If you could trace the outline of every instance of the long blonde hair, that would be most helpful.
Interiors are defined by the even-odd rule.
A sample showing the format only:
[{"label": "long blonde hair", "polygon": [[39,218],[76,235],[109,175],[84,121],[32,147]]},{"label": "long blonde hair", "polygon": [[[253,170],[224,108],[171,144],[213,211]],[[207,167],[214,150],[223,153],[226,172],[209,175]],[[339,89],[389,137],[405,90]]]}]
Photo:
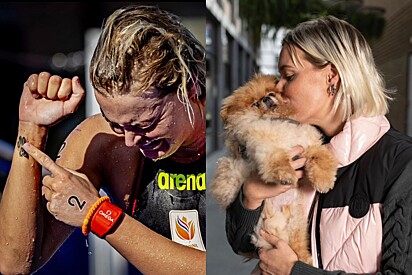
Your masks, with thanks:
[{"label": "long blonde hair", "polygon": [[328,16],[301,23],[294,29],[286,34],[281,45],[288,47],[292,55],[294,63],[297,57],[294,47],[298,47],[304,51],[306,60],[319,67],[329,64],[333,64],[336,68],[339,74],[341,82],[338,90],[336,91],[333,109],[335,113],[341,104],[342,116],[342,120],[345,121],[351,117],[385,115],[388,111],[388,102],[391,98],[392,91],[386,89],[382,75],[377,70],[370,46],[360,32],[350,24],[343,20],[338,19],[332,16]]},{"label": "long blonde hair", "polygon": [[206,96],[205,81],[205,51],[202,45],[194,36],[181,22],[177,16],[155,6],[136,5],[118,9],[108,17],[104,25],[90,64],[90,80],[96,91],[106,96],[130,93],[129,87],[133,83],[139,92],[147,91],[153,86],[165,93],[176,92],[180,101],[184,104],[189,116],[189,120],[193,125],[193,110],[189,101],[190,90],[194,90],[198,98],[202,99]]}]

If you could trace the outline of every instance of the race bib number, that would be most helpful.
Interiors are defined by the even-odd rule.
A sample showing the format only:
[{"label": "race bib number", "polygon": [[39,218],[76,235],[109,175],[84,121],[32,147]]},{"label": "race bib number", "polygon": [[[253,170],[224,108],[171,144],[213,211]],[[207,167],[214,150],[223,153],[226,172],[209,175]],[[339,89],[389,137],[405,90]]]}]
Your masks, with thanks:
[{"label": "race bib number", "polygon": [[200,230],[198,214],[197,210],[171,210],[169,213],[169,217],[170,225],[172,240],[177,243],[197,249],[202,251],[206,251],[202,238]]}]

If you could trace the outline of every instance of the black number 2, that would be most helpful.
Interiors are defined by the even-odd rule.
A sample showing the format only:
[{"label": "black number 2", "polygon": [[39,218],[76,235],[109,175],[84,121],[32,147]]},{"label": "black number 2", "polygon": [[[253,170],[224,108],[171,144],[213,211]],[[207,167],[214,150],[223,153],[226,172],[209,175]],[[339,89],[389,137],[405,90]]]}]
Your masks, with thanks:
[{"label": "black number 2", "polygon": [[69,205],[74,206],[76,205],[72,202],[73,198],[77,204],[77,205],[81,211],[83,209],[86,203],[86,201],[83,201],[81,204],[80,201],[76,196],[73,195],[69,197],[68,200]]}]

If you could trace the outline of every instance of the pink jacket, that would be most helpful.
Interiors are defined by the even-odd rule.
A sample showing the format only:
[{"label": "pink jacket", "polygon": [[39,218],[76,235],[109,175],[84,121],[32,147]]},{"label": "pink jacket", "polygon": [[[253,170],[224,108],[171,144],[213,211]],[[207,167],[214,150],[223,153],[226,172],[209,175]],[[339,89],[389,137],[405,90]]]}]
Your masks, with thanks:
[{"label": "pink jacket", "polygon": [[[370,208],[367,214],[361,218],[353,218],[349,213],[349,207],[331,208],[322,209],[321,216],[321,221],[319,225],[320,235],[321,256],[324,270],[342,270],[353,273],[372,273],[378,271],[380,265],[382,238],[382,231],[381,208],[380,204],[371,204]],[[355,161],[377,142],[390,128],[388,120],[383,116],[375,117],[362,117],[348,121],[345,125],[343,131],[331,139],[328,145],[330,150],[334,153],[339,163],[339,167],[343,167],[348,165]],[[317,258],[316,223],[317,201],[314,202],[315,196],[315,191],[311,188],[304,187],[305,198],[308,214],[313,203],[315,202],[311,230],[311,248],[315,267],[320,267]],[[287,203],[291,198],[291,190],[271,200],[276,205]]]},{"label": "pink jacket", "polygon": [[[321,213],[320,233],[321,239],[322,262],[324,270],[343,270],[354,273],[370,273],[378,271],[380,263],[382,236],[382,222],[381,217],[380,204],[372,204],[368,213],[363,217],[358,219],[351,217],[348,212],[348,206],[340,208],[327,209],[323,209]],[[356,160],[377,142],[389,129],[390,125],[387,119],[383,116],[378,117],[360,118],[352,120],[346,123],[342,132],[332,138],[329,147],[337,158],[339,163],[339,168],[348,165]],[[315,236],[315,217],[312,223],[312,232],[311,236],[312,250],[312,255],[316,255],[317,251]],[[318,266],[317,258],[313,257],[315,266]]]}]

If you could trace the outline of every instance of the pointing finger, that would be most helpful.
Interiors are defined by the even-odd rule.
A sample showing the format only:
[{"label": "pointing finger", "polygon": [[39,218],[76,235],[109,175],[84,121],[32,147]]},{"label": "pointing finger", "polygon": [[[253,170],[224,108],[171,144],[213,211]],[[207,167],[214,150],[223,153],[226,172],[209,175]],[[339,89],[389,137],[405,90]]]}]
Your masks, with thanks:
[{"label": "pointing finger", "polygon": [[63,168],[55,163],[50,157],[35,147],[28,143],[25,143],[22,147],[28,154],[34,158],[37,162],[54,175],[66,173],[67,171]]}]

